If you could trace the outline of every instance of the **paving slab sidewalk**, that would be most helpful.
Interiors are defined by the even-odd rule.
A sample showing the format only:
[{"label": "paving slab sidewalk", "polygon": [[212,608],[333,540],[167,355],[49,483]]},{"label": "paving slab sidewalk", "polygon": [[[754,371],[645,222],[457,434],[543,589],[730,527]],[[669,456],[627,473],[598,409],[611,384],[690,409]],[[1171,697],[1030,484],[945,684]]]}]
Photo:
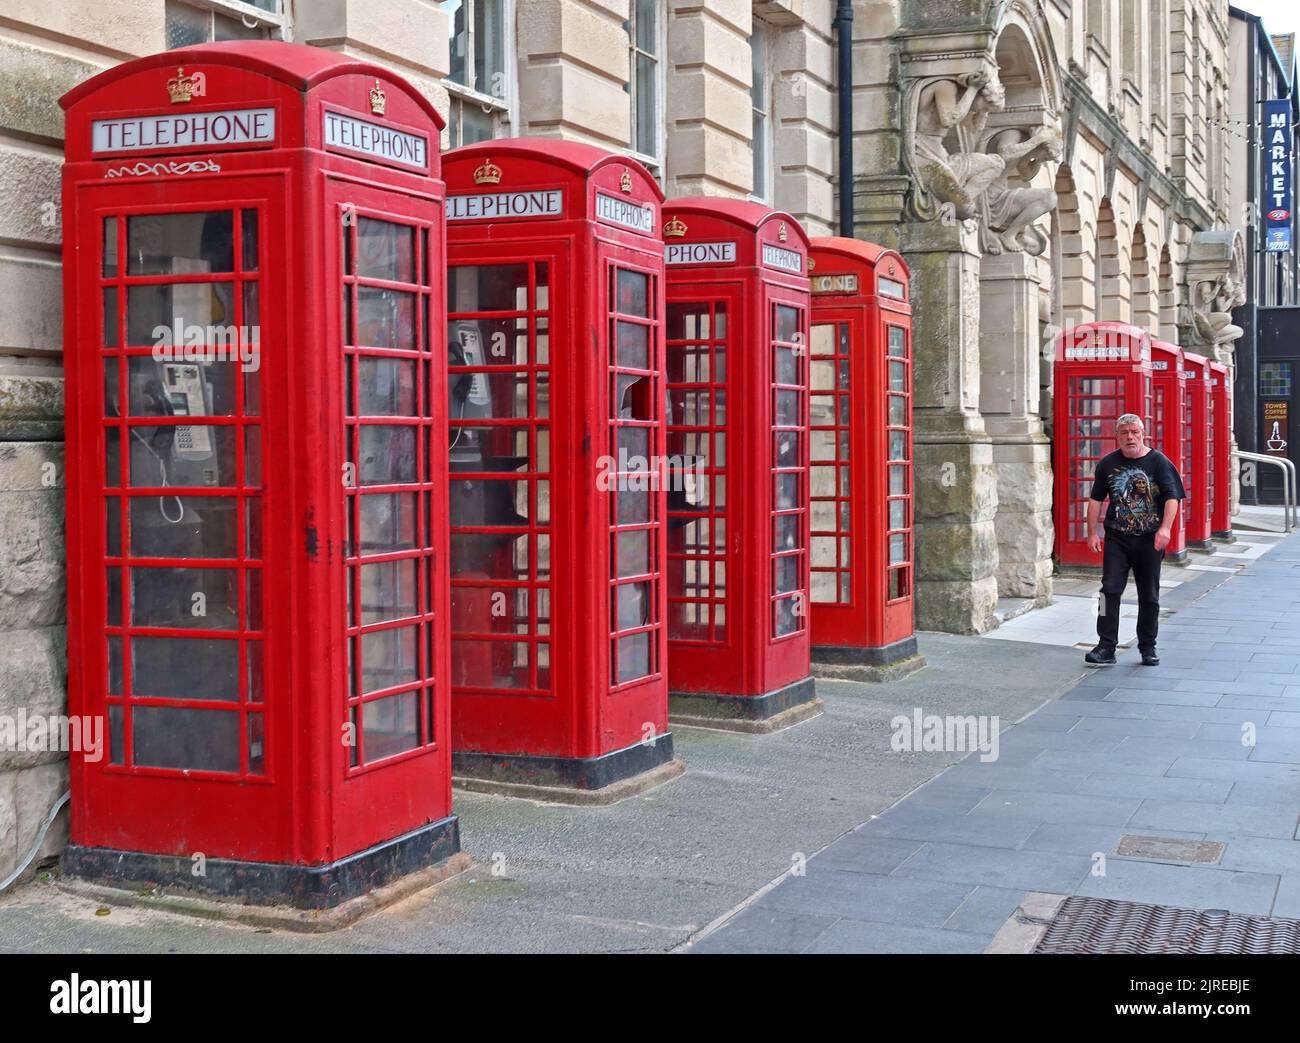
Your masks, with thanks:
[{"label": "paving slab sidewalk", "polygon": [[[1013,723],[1071,687],[1084,671],[1074,650],[991,642],[973,637],[924,634],[920,646],[930,665],[895,684],[820,683],[827,713],[783,732],[765,736],[682,728],[675,732],[676,749],[686,766],[685,775],[644,795],[607,807],[558,806],[457,791],[454,798],[465,848],[477,862],[473,871],[327,936],[311,936],[210,923],[152,910],[113,908],[107,916],[96,916],[98,903],[63,893],[55,883],[30,883],[0,898],[0,951],[94,952],[577,951],[672,951],[796,864],[894,804],[963,756],[959,753],[895,753],[890,749],[891,719],[921,705],[938,714],[991,713]],[[949,804],[924,791],[916,795],[914,806],[947,816]],[[966,889],[940,881],[926,884],[942,895]],[[920,844],[889,847],[900,860]]]},{"label": "paving slab sidewalk", "polygon": [[[1196,580],[1196,599],[1178,598],[1177,612],[1160,622],[1161,666],[1144,669],[1134,651],[1121,652],[1119,665],[1088,672],[1075,687],[1000,735],[999,758],[991,763],[973,755],[812,858],[802,876],[788,878],[755,897],[688,947],[694,952],[981,952],[1028,891],[1052,892],[1300,919],[1300,535],[1283,538],[1205,591],[1210,573]],[[1224,851],[1215,865],[1116,854],[1125,834],[1220,842]]]}]

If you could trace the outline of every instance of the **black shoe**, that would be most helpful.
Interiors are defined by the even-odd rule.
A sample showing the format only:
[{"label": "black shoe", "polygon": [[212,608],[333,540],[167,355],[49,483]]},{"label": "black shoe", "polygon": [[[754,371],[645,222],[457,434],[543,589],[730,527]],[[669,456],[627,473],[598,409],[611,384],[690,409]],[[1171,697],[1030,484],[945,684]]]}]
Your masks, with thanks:
[{"label": "black shoe", "polygon": [[1110,665],[1114,665],[1116,661],[1115,653],[1113,649],[1108,649],[1099,645],[1084,655],[1084,660],[1085,664],[1095,667]]},{"label": "black shoe", "polygon": [[1156,666],[1160,664],[1160,658],[1154,649],[1140,651],[1142,665],[1147,666]]}]

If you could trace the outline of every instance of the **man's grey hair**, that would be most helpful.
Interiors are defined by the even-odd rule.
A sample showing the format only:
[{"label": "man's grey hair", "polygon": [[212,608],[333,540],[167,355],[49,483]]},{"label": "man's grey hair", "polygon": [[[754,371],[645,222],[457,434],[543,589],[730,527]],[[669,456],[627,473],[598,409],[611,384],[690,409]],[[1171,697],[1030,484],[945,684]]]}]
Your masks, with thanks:
[{"label": "man's grey hair", "polygon": [[1136,425],[1144,430],[1144,423],[1141,417],[1132,413],[1125,413],[1118,417],[1115,423],[1115,431],[1118,432],[1120,428],[1126,425]]}]

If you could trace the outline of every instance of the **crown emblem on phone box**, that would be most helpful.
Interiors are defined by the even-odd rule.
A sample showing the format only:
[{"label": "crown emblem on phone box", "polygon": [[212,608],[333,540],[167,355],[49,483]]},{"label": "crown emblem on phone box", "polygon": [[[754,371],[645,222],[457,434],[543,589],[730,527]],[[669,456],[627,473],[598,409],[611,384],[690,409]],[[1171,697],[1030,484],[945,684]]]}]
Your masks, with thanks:
[{"label": "crown emblem on phone box", "polygon": [[167,81],[166,86],[172,103],[189,103],[194,96],[202,96],[205,92],[204,88],[205,80],[204,73],[198,72],[186,78],[183,67],[178,67],[176,76]]},{"label": "crown emblem on phone box", "polygon": [[385,93],[381,87],[377,79],[375,85],[369,92],[369,98],[372,114],[379,115],[384,115],[385,111],[386,99]]},{"label": "crown emblem on phone box", "polygon": [[670,237],[682,237],[686,234],[687,228],[687,224],[678,217],[674,217],[663,225],[663,234],[665,238]]},{"label": "crown emblem on phone box", "polygon": [[473,179],[476,184],[497,184],[501,181],[502,171],[500,167],[493,163],[490,159],[486,159],[473,173]]}]

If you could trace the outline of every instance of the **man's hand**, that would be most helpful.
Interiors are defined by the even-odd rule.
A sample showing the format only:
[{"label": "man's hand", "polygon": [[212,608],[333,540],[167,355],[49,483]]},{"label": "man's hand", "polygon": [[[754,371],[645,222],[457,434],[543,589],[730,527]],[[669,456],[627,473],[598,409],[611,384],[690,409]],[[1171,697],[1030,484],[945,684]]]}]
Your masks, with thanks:
[{"label": "man's hand", "polygon": [[1094,553],[1101,553],[1103,549],[1103,530],[1101,526],[1095,526],[1090,533],[1087,544],[1090,551]]},{"label": "man's hand", "polygon": [[1171,529],[1168,527],[1162,527],[1156,531],[1154,539],[1154,545],[1156,550],[1161,551],[1165,550],[1170,542],[1171,538]]}]

